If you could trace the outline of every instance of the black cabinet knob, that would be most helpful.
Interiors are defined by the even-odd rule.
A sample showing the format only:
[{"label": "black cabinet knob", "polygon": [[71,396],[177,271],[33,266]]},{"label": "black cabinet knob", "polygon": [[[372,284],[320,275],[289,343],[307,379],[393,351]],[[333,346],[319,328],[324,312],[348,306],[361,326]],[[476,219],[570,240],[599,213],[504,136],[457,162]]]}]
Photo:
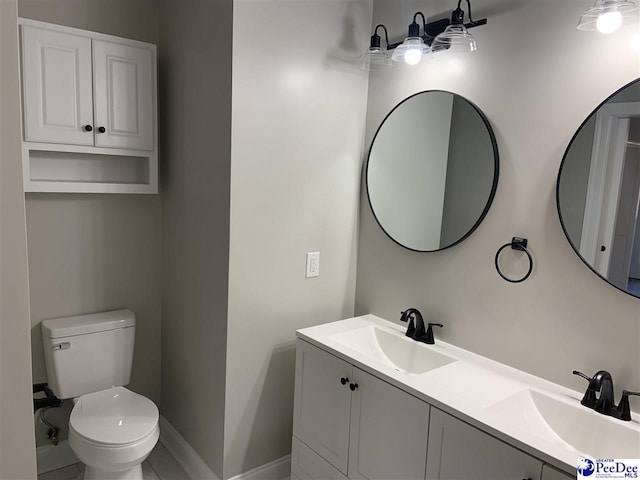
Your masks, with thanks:
[{"label": "black cabinet knob", "polygon": [[605,252],[606,250],[606,246],[602,245],[600,248],[600,250],[601,252]]},{"label": "black cabinet knob", "polygon": [[355,391],[358,387],[358,384],[351,383],[349,386],[349,387],[351,391]]},{"label": "black cabinet knob", "polygon": [[346,377],[342,377],[340,380],[340,381],[342,385],[346,385],[346,383],[350,380]]},{"label": "black cabinet knob", "polygon": [[86,132],[91,132],[93,129],[94,128],[90,125],[86,125],[83,127]]},{"label": "black cabinet knob", "polygon": [[105,133],[106,131],[105,127],[101,126],[99,127],[98,128],[98,132],[101,133]]}]

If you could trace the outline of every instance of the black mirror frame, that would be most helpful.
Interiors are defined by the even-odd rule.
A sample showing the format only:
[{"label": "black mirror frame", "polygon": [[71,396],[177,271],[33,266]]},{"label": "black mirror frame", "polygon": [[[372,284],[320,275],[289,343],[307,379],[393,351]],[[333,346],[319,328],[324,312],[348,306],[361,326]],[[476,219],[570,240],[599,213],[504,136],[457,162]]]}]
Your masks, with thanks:
[{"label": "black mirror frame", "polygon": [[564,235],[572,248],[580,260],[596,275],[612,287],[636,299],[640,299],[640,297],[611,283],[607,278],[602,275],[580,254],[579,250],[571,239],[569,235],[563,219],[560,204],[560,181],[562,173],[568,153],[578,135],[587,122],[606,104],[614,97],[622,91],[636,83],[640,82],[640,77],[626,84],[610,95],[595,108],[585,119],[578,128],[572,137],[565,151],[559,170],[556,182],[556,204],[558,216]]},{"label": "black mirror frame", "polygon": [[[496,194],[499,176],[499,155],[496,138],[490,123],[485,115],[475,104],[464,97],[456,93],[444,90],[425,90],[413,94],[399,102],[385,117],[378,127],[375,134],[372,139],[367,158],[365,173],[365,185],[369,207],[371,212],[382,231],[396,244],[408,250],[415,252],[426,253],[442,251],[455,246],[467,239],[478,227],[482,222],[486,216],[492,204]],[[468,231],[455,242],[444,247],[433,250],[419,250],[406,246],[398,241],[384,228],[374,210],[372,204],[369,189],[369,166],[371,153],[377,137],[388,118],[403,104],[416,96],[430,92],[451,94],[460,98],[469,104],[476,112],[482,120],[488,132],[492,146],[494,161],[494,172],[492,186],[487,200],[482,212],[476,222],[472,225]]]}]

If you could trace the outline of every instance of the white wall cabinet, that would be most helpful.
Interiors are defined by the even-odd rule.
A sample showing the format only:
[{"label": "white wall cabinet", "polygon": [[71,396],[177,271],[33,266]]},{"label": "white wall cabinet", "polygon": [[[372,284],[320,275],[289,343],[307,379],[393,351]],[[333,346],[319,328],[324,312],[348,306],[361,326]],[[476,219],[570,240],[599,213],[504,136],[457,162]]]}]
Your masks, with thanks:
[{"label": "white wall cabinet", "polygon": [[297,344],[292,457],[292,478],[303,480],[421,480],[567,480],[573,477],[546,465],[540,460],[428,404],[398,388],[299,338]]},{"label": "white wall cabinet", "polygon": [[429,405],[375,377],[324,351],[303,341],[298,341],[297,350],[292,473],[300,478],[342,478],[376,480],[411,480],[424,479],[429,417]]},{"label": "white wall cabinet", "polygon": [[150,44],[21,18],[21,43],[23,114],[23,157],[26,191],[157,193],[157,94],[156,47]]}]

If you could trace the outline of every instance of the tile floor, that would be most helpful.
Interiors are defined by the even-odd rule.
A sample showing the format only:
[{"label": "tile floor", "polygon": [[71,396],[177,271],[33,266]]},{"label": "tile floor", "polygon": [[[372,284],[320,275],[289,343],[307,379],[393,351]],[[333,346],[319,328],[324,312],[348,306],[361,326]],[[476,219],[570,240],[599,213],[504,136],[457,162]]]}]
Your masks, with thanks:
[{"label": "tile floor", "polygon": [[[142,465],[145,480],[189,480],[188,476],[171,454],[164,447],[159,441],[152,452]],[[63,468],[38,475],[38,480],[76,480],[83,468],[83,464],[75,464]]]}]

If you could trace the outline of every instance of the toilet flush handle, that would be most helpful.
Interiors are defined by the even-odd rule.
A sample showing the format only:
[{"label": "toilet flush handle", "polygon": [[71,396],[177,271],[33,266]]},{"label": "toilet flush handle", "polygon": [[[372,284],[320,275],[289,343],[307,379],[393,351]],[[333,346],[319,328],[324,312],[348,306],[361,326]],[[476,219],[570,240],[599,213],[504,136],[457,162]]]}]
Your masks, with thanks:
[{"label": "toilet flush handle", "polygon": [[51,348],[54,350],[65,350],[70,348],[70,342],[63,342],[63,343],[51,345],[53,346]]}]

